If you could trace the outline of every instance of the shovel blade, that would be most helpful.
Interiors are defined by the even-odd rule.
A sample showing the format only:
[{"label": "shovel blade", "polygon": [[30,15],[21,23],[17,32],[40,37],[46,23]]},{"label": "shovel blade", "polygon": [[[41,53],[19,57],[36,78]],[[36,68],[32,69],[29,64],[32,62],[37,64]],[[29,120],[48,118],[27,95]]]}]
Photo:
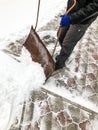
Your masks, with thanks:
[{"label": "shovel blade", "polygon": [[45,75],[46,75],[46,79],[49,78],[49,77],[52,73],[54,70],[55,64],[53,59],[49,52],[42,41],[39,36],[35,31],[32,26],[29,34],[24,44],[24,45],[31,55],[32,60],[39,63],[43,67]]}]

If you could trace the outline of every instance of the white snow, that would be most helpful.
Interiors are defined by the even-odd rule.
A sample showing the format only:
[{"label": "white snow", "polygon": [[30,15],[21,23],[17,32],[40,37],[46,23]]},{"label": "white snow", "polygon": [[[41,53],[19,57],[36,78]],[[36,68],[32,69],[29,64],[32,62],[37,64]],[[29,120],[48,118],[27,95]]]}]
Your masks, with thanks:
[{"label": "white snow", "polygon": [[[30,93],[31,91],[35,89],[39,89],[41,87],[45,80],[45,76],[43,70],[43,69],[40,64],[33,62],[32,61],[27,51],[26,51],[23,47],[21,56],[19,60],[21,61],[20,63],[16,61],[11,57],[6,54],[6,53],[2,52],[2,49],[5,49],[7,45],[11,42],[13,42],[18,39],[21,38],[29,33],[31,25],[35,26],[37,10],[38,2],[38,0],[0,0],[0,130],[4,130],[9,129],[9,127],[15,115],[15,114],[21,116],[16,112],[20,112],[16,110],[19,109],[20,104],[29,99]],[[54,0],[56,1],[50,0],[41,0],[41,2],[39,18],[38,28],[42,27],[44,25],[52,19],[58,13],[59,13],[62,8],[65,7],[65,0]]]},{"label": "white snow", "polygon": [[[22,53],[20,58],[18,59],[22,62],[18,62],[8,55],[2,51],[10,42],[13,42],[18,39],[28,34],[30,30],[31,25],[35,26],[38,1],[39,0],[0,0],[0,130],[6,130],[9,128],[9,124],[14,117],[16,113],[18,116],[17,109],[19,109],[19,105],[25,101],[28,100],[31,91],[35,89],[40,89],[45,80],[45,76],[43,70],[43,69],[40,64],[33,62],[32,61],[30,56],[25,48],[22,49]],[[38,27],[37,29],[41,28],[43,26],[52,19],[54,18],[54,16],[60,12],[62,8],[64,8],[66,5],[67,0],[41,0],[40,12],[39,17]],[[55,87],[55,83],[56,82],[52,81],[48,84],[46,84],[46,88],[48,85],[52,91],[56,91],[59,94],[65,95],[61,89],[60,87],[60,90]],[[66,90],[67,97],[73,100],[75,100],[74,99],[70,93]],[[86,107],[93,107],[93,105],[86,104],[87,105],[89,105]],[[97,111],[95,107],[91,109],[95,109],[95,111]],[[79,100],[75,99],[77,103],[78,101]],[[82,103],[85,105],[85,101]],[[97,127],[97,125],[96,121],[95,123]],[[65,88],[64,91],[65,92]]]},{"label": "white snow", "polygon": [[[24,47],[23,50],[20,60],[22,62],[18,62],[13,59],[4,53],[5,52],[0,51],[0,123],[0,130],[4,130],[6,126],[6,123],[8,123],[8,119],[10,114],[12,110],[12,104],[13,106],[13,111],[18,108],[18,105],[29,99],[30,93],[31,91],[35,89],[39,89],[42,84],[43,84],[45,80],[45,76],[42,68],[40,64],[33,62],[32,61],[27,51]],[[13,118],[12,116],[11,118]]]},{"label": "white snow", "polygon": [[[5,35],[11,34],[16,33],[16,37],[17,35],[17,33],[23,29],[27,27],[28,27],[28,29],[25,33],[27,34],[28,33],[31,26],[31,25],[35,26],[37,13],[38,6],[38,2],[39,0],[7,0],[0,0],[0,36],[4,37],[5,37]],[[65,7],[66,3],[67,0],[54,0],[56,1],[50,0],[41,0],[40,7],[39,20],[38,24],[38,28],[42,27],[44,25],[52,19],[53,19],[55,15],[59,13],[62,8]],[[1,40],[1,37],[0,38]]]}]

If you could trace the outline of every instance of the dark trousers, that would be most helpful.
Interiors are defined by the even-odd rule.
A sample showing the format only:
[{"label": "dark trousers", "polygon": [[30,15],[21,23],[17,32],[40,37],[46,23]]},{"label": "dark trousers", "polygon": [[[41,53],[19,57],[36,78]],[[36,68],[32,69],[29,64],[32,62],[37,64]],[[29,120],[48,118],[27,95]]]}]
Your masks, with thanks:
[{"label": "dark trousers", "polygon": [[61,46],[61,50],[56,62],[56,66],[57,65],[61,68],[65,66],[65,62],[68,58],[72,52],[74,48],[78,41],[82,38],[85,33],[85,32],[90,25],[91,24],[79,24],[75,25],[71,25],[70,27],[63,27],[61,28],[61,32],[58,38],[59,40],[59,42]]}]

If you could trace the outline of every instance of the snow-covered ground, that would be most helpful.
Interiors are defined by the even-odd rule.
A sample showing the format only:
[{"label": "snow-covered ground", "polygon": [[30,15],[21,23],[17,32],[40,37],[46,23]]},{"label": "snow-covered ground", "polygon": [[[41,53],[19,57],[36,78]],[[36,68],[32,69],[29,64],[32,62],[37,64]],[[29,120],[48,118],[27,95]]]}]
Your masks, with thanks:
[{"label": "snow-covered ground", "polygon": [[[0,35],[4,35],[2,37],[9,34],[13,33],[14,36],[16,34],[14,33],[19,33],[19,31],[21,31],[27,27],[29,28],[33,23],[33,26],[35,26],[37,13],[37,8],[39,0],[7,0],[0,0]],[[38,28],[42,27],[43,26],[52,19],[53,19],[55,15],[59,13],[62,8],[65,7],[66,3],[66,1],[62,0],[54,0],[56,1],[48,0],[41,0],[40,5],[40,10],[39,19]],[[28,33],[26,29],[26,34]]]},{"label": "snow-covered ground", "polygon": [[[34,62],[33,63],[29,54],[25,48],[22,48],[22,51],[20,57],[18,57],[19,62],[3,51],[3,49],[8,49],[8,45],[12,42],[16,42],[17,45],[16,39],[17,40],[18,40],[22,38],[29,33],[31,25],[35,26],[36,18],[36,14],[37,10],[38,0],[6,0],[0,0],[0,130],[9,130],[9,128],[15,118],[19,119],[20,118],[21,118],[20,112],[21,114],[22,106],[24,101],[30,100],[30,95],[33,90],[40,90],[40,88],[43,84],[45,81],[45,76],[43,70],[43,69],[40,64]],[[66,4],[67,0],[41,0],[39,19],[37,30],[44,26],[57,15],[60,11],[66,7]],[[93,110],[97,112],[98,112],[97,108],[93,106],[93,105],[86,102],[87,100],[83,100],[80,98],[75,98],[73,97],[78,95],[76,91],[75,90],[71,96],[71,93],[60,86],[60,88],[56,89],[56,83],[54,79],[50,80],[44,87],[48,88],[54,92],[55,91],[55,89],[58,94],[62,94],[64,97],[65,93],[66,93],[67,98],[71,99],[71,100],[91,108]],[[72,71],[75,69],[74,66],[76,67],[76,63],[70,64],[71,63],[70,59],[68,63],[67,62],[67,67],[71,68],[71,72],[69,76],[67,71],[68,70],[64,71],[67,75],[67,76],[78,77],[78,81],[82,82],[83,77],[82,76],[82,72],[80,73],[81,69],[79,72],[76,76],[76,72]],[[37,110],[35,110],[35,116],[36,120],[40,117],[40,113],[36,103],[34,104]],[[98,123],[97,125],[98,120],[96,119],[97,120],[93,122],[94,125],[93,130],[98,130],[96,129],[98,125]],[[65,81],[67,81],[68,77],[64,77],[64,73],[61,78]],[[42,104],[38,104],[43,106],[48,105],[43,102]],[[84,38],[84,49],[86,45]],[[87,96],[85,91],[84,96],[83,98]],[[93,94],[92,93],[91,89],[89,94]],[[79,69],[80,69],[83,64],[78,64],[81,65]],[[43,126],[42,124],[42,130],[44,130]],[[82,89],[80,85],[79,89]],[[90,128],[86,130],[91,130]],[[93,66],[95,67],[94,70],[97,66]],[[96,41],[95,39],[95,43],[97,43]],[[71,61],[73,58],[72,56]],[[91,60],[93,59],[88,58]],[[96,50],[97,52],[97,47]],[[84,52],[83,55],[84,57]]]},{"label": "snow-covered ground", "polygon": [[[35,26],[38,1],[39,0],[8,0],[0,0],[0,130],[5,130],[9,128],[9,121],[11,124],[11,120],[13,120],[16,112],[17,114],[17,109],[19,108],[19,104],[28,99],[30,93],[33,89],[37,89],[41,87],[45,80],[45,76],[42,68],[40,64],[32,62],[32,61],[27,51],[23,47],[21,57],[18,59],[22,62],[20,63],[14,60],[8,55],[4,52],[2,52],[2,49],[6,49],[7,45],[11,42],[13,42],[21,38],[29,33],[31,25]],[[39,19],[38,28],[42,27],[43,26],[52,19],[53,19],[56,14],[64,7],[66,3],[65,0],[54,0],[56,1],[50,0],[41,0],[40,12]]]}]

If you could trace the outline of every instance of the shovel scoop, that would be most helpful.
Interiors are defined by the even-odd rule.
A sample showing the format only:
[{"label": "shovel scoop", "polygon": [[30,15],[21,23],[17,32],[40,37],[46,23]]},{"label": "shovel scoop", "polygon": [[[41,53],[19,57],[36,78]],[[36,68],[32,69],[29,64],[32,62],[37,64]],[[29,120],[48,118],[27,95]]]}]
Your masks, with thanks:
[{"label": "shovel scoop", "polygon": [[46,79],[50,77],[50,76],[54,70],[55,66],[55,63],[52,57],[46,47],[42,41],[39,36],[33,28],[33,26],[32,26],[29,34],[24,44],[23,44],[24,46],[29,52],[33,61],[36,62],[38,62],[43,67],[46,78]]}]

